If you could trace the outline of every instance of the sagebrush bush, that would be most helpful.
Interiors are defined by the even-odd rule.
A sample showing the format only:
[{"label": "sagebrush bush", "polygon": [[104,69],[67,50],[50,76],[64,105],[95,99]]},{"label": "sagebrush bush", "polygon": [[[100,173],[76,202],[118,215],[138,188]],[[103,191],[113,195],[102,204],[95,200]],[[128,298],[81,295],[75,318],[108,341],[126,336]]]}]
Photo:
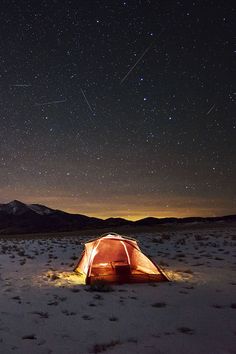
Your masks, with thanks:
[{"label": "sagebrush bush", "polygon": [[87,287],[87,291],[96,292],[111,292],[115,290],[107,283],[103,281],[97,281]]}]

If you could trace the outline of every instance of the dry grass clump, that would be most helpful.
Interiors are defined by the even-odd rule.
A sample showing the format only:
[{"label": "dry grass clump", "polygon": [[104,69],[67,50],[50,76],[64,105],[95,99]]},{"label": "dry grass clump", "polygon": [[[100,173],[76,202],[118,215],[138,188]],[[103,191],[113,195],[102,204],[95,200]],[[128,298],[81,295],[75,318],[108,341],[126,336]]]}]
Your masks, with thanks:
[{"label": "dry grass clump", "polygon": [[188,327],[182,327],[178,328],[178,331],[182,333],[191,335],[194,334],[194,330]]},{"label": "dry grass clump", "polygon": [[167,304],[164,302],[157,302],[153,304],[150,306],[157,308],[162,308],[166,307]]},{"label": "dry grass clump", "polygon": [[185,269],[187,270],[183,269],[178,269],[177,268],[176,273],[181,273],[194,274],[194,272],[190,269]]},{"label": "dry grass clump", "polygon": [[36,340],[37,338],[35,334],[30,334],[28,335],[22,336],[22,339],[26,340],[24,339]]},{"label": "dry grass clump", "polygon": [[91,320],[94,318],[86,314],[81,317],[85,320]]},{"label": "dry grass clump", "polygon": [[46,319],[50,317],[49,316],[48,312],[37,311],[33,311],[35,312],[32,312],[32,314],[36,314],[37,315],[41,318],[42,318]]},{"label": "dry grass clump", "polygon": [[160,238],[152,238],[152,240],[150,241],[154,242],[152,243],[163,244],[163,240]]},{"label": "dry grass clump", "polygon": [[217,309],[222,309],[224,307],[221,305],[217,304],[213,304],[213,307]]},{"label": "dry grass clump", "polygon": [[164,234],[160,237],[162,237],[162,240],[170,240],[170,235],[168,234]]},{"label": "dry grass clump", "polygon": [[92,284],[86,289],[85,289],[86,291],[95,292],[113,292],[114,290],[108,283],[101,281],[97,281]]},{"label": "dry grass clump", "polygon": [[108,319],[113,322],[118,321],[118,318],[116,316],[112,316]]},{"label": "dry grass clump", "polygon": [[92,353],[96,353],[94,354],[104,352],[113,347],[122,343],[119,342],[121,341],[115,340],[110,341],[112,342],[100,344],[95,344],[92,349],[91,352]]},{"label": "dry grass clump", "polygon": [[185,245],[186,243],[186,239],[184,238],[180,238],[182,239],[178,239],[175,244],[176,245]]}]

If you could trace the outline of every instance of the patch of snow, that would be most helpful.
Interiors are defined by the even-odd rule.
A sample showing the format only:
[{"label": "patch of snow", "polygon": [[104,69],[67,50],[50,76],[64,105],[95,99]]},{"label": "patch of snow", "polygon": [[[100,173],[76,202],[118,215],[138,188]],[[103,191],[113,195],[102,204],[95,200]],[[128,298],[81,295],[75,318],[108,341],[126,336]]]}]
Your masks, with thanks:
[{"label": "patch of snow", "polygon": [[141,249],[166,271],[172,281],[168,283],[113,285],[113,292],[101,293],[89,292],[72,270],[83,249],[82,242],[92,239],[94,235],[63,238],[39,239],[0,239],[0,352],[6,354],[13,353],[33,353],[82,354],[103,352],[107,354],[165,354],[210,354],[234,353],[235,349],[236,329],[235,325],[236,305],[236,228],[218,228],[210,230],[198,230],[156,233],[141,233],[136,235]]},{"label": "patch of snow", "polygon": [[53,209],[47,208],[47,207],[35,204],[32,204],[28,205],[29,208],[38,214],[43,215],[49,215],[53,213],[54,211]]}]

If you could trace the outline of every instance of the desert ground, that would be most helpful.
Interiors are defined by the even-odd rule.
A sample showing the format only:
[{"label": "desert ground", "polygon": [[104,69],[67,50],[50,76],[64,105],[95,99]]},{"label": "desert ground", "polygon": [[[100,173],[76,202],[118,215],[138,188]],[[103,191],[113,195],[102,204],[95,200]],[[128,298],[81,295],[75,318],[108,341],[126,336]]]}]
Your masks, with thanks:
[{"label": "desert ground", "polygon": [[73,268],[83,249],[83,243],[95,235],[86,235],[40,238],[0,238],[0,353],[70,354],[101,353],[111,354],[130,353],[159,354],[163,353],[198,354],[236,354],[236,227],[232,225],[227,227],[197,228],[180,230],[139,232],[132,236],[138,240],[141,250],[156,261],[164,270],[171,281],[164,283],[111,285],[105,292],[95,291],[88,286],[81,284],[81,278],[73,273]]}]

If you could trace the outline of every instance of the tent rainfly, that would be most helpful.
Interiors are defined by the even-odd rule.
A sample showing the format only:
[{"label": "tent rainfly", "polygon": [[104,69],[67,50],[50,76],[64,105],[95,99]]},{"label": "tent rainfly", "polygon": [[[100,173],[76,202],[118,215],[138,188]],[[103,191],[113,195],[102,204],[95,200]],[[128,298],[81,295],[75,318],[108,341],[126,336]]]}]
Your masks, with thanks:
[{"label": "tent rainfly", "polygon": [[119,234],[110,233],[90,241],[85,244],[85,248],[78,263],[74,269],[74,271],[85,276],[85,280],[86,284],[92,284],[95,282],[100,281],[114,283],[130,283],[168,281],[167,277],[159,267],[145,255],[141,251],[136,241],[136,240],[118,235]]}]

